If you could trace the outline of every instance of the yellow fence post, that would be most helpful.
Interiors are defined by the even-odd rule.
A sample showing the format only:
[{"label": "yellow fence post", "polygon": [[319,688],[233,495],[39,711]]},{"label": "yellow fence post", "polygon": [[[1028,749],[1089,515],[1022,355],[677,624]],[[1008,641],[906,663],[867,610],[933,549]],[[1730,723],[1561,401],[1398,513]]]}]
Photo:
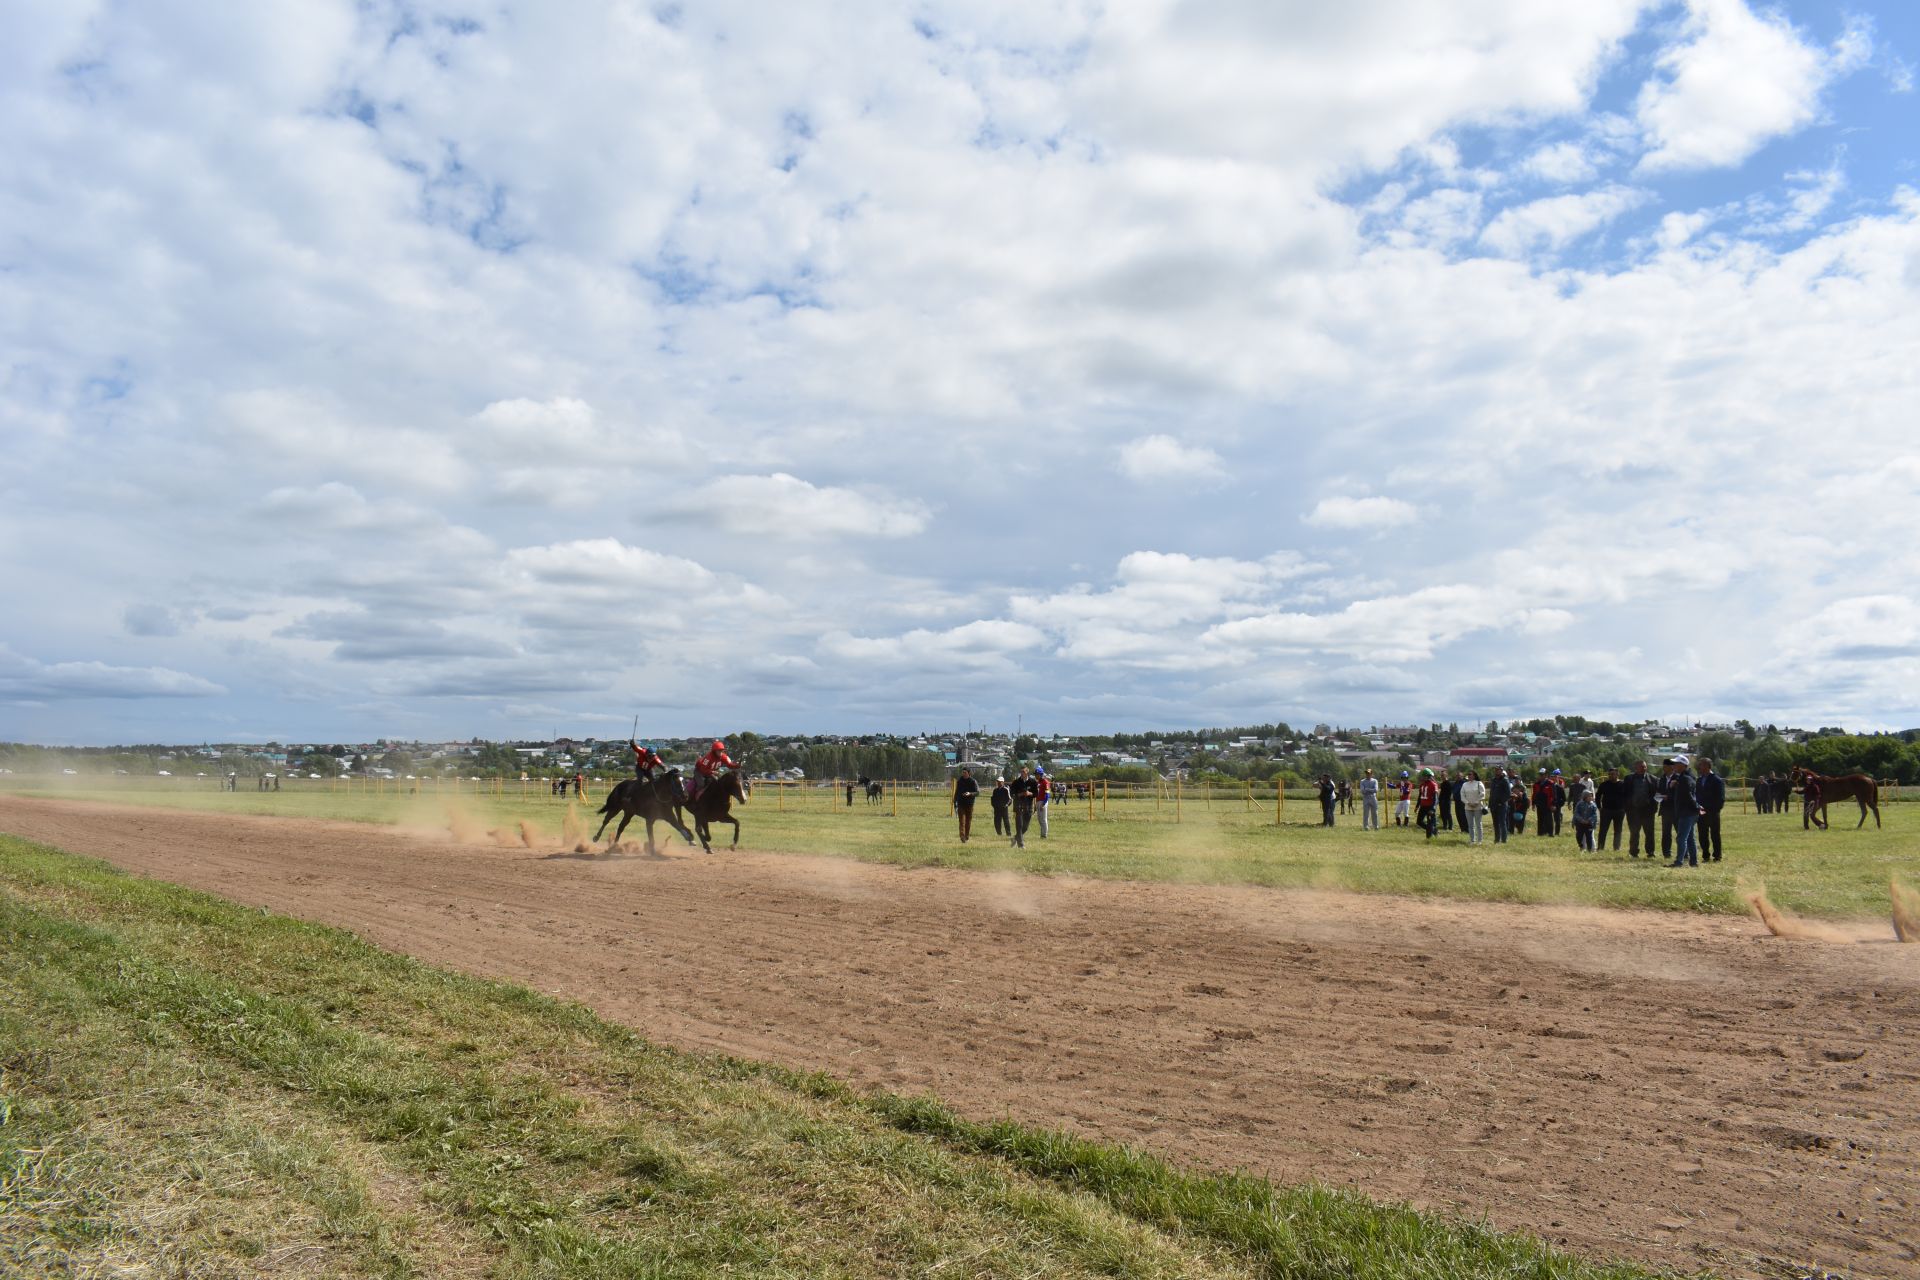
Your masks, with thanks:
[{"label": "yellow fence post", "polygon": [[1178,825],[1181,820],[1181,815],[1183,788],[1183,776],[1176,774],[1175,797],[1175,821]]},{"label": "yellow fence post", "polygon": [[1285,796],[1285,782],[1283,777],[1276,777],[1276,794],[1275,825],[1281,825],[1283,820]]},{"label": "yellow fence post", "polygon": [[889,780],[889,789],[892,799],[892,807],[891,816],[898,817],[898,791],[899,785],[898,780]]}]

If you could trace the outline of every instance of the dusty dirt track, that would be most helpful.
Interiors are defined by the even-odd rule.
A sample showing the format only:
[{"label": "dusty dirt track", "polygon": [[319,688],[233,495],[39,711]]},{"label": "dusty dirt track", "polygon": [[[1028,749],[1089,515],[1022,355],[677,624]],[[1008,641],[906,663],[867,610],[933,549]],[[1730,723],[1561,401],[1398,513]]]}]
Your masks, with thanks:
[{"label": "dusty dirt track", "polygon": [[900,1091],[931,1090],[971,1115],[1003,1115],[1143,1146],[1197,1165],[1247,1168],[1481,1215],[1593,1254],[1771,1276],[1798,1262],[1857,1276],[1920,1276],[1920,947],[1779,942],[1751,921],[873,867],[839,859],[747,854],[593,857],[452,844],[447,837],[360,826],[0,798],[0,829],[253,904],[339,926],[424,959],[569,995],[666,1043],[778,1061]]}]

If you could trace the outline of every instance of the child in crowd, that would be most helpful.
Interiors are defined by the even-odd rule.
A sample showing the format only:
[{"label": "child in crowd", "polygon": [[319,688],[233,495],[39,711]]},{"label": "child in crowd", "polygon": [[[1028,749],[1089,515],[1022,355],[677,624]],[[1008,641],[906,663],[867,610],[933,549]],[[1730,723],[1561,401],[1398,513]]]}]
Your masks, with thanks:
[{"label": "child in crowd", "polygon": [[1596,851],[1595,833],[1599,817],[1598,808],[1591,791],[1584,791],[1573,808],[1573,818],[1578,849],[1585,851]]}]

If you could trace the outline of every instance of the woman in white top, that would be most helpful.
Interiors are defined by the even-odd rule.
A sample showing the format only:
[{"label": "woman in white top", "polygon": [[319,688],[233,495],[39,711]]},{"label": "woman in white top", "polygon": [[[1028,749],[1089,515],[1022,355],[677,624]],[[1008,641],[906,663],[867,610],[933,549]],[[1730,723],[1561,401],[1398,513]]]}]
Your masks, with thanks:
[{"label": "woman in white top", "polygon": [[1458,802],[1464,809],[1467,817],[1469,844],[1477,844],[1482,841],[1483,825],[1487,792],[1485,785],[1478,779],[1477,772],[1470,771],[1466,780],[1459,785]]}]

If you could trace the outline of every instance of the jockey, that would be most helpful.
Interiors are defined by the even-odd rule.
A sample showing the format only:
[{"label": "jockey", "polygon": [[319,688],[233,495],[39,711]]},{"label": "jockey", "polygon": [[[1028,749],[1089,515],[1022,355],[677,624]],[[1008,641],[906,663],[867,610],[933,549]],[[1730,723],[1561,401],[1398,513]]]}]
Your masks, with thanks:
[{"label": "jockey", "polygon": [[722,767],[729,768],[737,767],[727,752],[724,741],[716,739],[712,743],[710,749],[695,762],[694,794],[696,794],[715,778]]},{"label": "jockey", "polygon": [[653,770],[661,765],[662,760],[658,753],[650,746],[642,745],[631,739],[629,744],[635,754],[635,767],[636,777],[643,782],[651,781]]}]

